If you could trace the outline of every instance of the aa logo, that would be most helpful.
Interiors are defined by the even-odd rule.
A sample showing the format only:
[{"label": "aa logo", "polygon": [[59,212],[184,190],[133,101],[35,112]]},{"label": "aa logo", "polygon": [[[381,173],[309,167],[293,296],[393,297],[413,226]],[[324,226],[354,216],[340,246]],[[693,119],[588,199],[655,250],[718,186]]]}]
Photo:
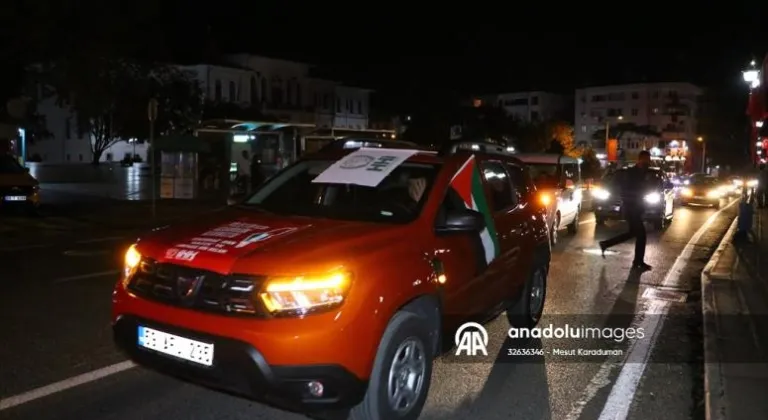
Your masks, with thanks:
[{"label": "aa logo", "polygon": [[480,324],[473,322],[463,324],[456,332],[455,337],[455,343],[457,347],[455,355],[461,355],[462,353],[471,356],[477,356],[478,352],[487,357],[488,334],[485,328]]}]

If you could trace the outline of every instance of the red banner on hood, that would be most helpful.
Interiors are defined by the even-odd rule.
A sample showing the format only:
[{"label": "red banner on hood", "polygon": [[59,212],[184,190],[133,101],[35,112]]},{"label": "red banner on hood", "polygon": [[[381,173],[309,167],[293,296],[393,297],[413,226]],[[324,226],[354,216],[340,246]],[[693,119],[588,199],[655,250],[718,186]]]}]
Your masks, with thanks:
[{"label": "red banner on hood", "polygon": [[260,246],[265,245],[277,238],[285,237],[310,226],[284,223],[277,223],[261,224],[242,221],[232,221],[217,226],[179,242],[166,250],[164,259],[171,261],[201,262],[200,259],[205,260],[235,259],[252,251]]}]

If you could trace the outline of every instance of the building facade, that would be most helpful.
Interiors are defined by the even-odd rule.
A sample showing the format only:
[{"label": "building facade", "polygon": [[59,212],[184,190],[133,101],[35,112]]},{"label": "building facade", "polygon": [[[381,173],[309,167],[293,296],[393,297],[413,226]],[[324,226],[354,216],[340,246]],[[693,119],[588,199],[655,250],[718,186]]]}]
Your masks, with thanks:
[{"label": "building facade", "polygon": [[529,92],[521,92],[484,95],[477,98],[473,101],[473,106],[490,105],[502,108],[510,115],[523,121],[530,122],[560,119],[571,119],[567,110],[569,106],[569,98],[565,95],[541,91],[533,91]]},{"label": "building facade", "polygon": [[[702,89],[690,83],[652,83],[594,87],[575,90],[575,139],[577,143],[586,144],[598,149],[606,148],[605,139],[596,137],[596,133],[604,134],[607,126],[611,133],[619,134],[618,147],[629,161],[641,150],[651,150],[656,154],[685,154],[694,147],[698,137],[697,126],[697,115]],[[616,133],[618,124],[627,127],[635,126],[648,128]]]},{"label": "building facade", "polygon": [[[206,100],[233,103],[246,107],[256,107],[261,114],[284,122],[310,124],[324,127],[365,129],[369,127],[370,90],[347,86],[335,81],[321,80],[310,77],[311,68],[308,64],[251,55],[240,54],[224,57],[224,65],[200,64],[180,67],[199,83]],[[28,146],[28,156],[48,163],[71,163],[90,162],[92,158],[90,135],[79,130],[76,123],[77,119],[70,109],[58,105],[56,98],[51,97],[39,102],[37,111],[45,118],[46,125],[51,137]],[[148,147],[147,143],[127,140],[118,142],[103,153],[101,160],[106,161],[118,161],[128,156],[137,155],[145,161]]]}]

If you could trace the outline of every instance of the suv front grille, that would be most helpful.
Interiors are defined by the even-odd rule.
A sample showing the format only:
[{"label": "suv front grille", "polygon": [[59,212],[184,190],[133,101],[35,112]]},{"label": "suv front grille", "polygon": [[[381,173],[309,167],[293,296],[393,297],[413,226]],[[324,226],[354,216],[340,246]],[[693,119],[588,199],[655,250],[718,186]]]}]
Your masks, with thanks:
[{"label": "suv front grille", "polygon": [[224,315],[258,317],[264,316],[265,312],[257,300],[257,294],[264,281],[264,277],[238,274],[224,275],[210,271],[191,268],[173,264],[159,263],[149,259],[144,259],[130,281],[128,287],[131,292],[141,297],[175,306],[217,313]]}]

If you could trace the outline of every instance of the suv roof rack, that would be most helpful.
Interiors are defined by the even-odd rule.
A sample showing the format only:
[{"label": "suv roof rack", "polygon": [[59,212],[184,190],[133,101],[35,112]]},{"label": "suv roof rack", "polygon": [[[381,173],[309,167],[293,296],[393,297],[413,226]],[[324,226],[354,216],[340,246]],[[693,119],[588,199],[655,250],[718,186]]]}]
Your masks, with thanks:
[{"label": "suv roof rack", "polygon": [[458,140],[447,143],[440,151],[439,155],[443,156],[447,155],[451,155],[463,150],[491,154],[495,155],[512,156],[514,155],[514,148],[497,142],[485,140]]}]

